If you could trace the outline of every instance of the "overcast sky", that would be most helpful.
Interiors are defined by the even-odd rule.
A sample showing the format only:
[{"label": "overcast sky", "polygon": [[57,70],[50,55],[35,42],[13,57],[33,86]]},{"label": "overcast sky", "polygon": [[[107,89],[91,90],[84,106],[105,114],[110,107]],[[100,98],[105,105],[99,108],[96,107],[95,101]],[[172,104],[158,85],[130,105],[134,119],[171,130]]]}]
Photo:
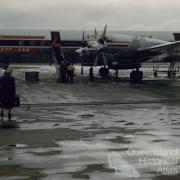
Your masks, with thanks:
[{"label": "overcast sky", "polygon": [[106,23],[109,29],[128,30],[173,30],[180,31],[180,0],[1,0],[0,5],[0,28],[32,28],[75,29],[81,29],[83,28],[94,29],[94,27],[103,28]]}]

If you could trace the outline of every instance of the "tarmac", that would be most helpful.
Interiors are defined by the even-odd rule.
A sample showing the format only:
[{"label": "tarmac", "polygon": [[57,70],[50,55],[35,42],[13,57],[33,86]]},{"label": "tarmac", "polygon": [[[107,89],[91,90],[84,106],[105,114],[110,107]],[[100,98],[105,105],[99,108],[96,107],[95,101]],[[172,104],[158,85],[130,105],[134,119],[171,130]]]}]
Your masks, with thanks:
[{"label": "tarmac", "polygon": [[[80,68],[76,67],[75,84],[68,83],[64,84],[56,82],[55,68],[47,66],[35,66],[26,68],[22,67],[13,69],[17,84],[17,92],[20,96],[21,102],[21,106],[13,109],[13,114],[12,121],[18,125],[18,128],[6,129],[0,129],[0,180],[80,180],[84,179],[97,180],[128,180],[132,179],[143,180],[176,180],[180,179],[180,147],[179,143],[180,117],[180,77],[178,73],[176,78],[169,79],[161,72],[157,78],[153,77],[152,68],[144,68],[144,80],[142,84],[129,84],[129,71],[121,71],[119,74],[120,77],[118,82],[113,82],[113,78],[109,79],[96,78],[94,84],[88,84],[87,75],[88,71],[85,67],[85,72],[84,76],[80,76]],[[24,71],[36,71],[40,72],[39,82],[26,82],[24,79]],[[2,120],[7,122],[7,116]]]}]

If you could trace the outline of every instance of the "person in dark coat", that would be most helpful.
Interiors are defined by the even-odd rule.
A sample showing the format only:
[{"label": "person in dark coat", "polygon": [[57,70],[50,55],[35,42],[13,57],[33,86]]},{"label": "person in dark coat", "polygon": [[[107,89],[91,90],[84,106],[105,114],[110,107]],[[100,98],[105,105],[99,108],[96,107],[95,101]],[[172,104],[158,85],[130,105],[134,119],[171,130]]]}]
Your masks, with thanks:
[{"label": "person in dark coat", "polygon": [[92,65],[89,70],[89,81],[92,82],[94,81],[94,77],[93,68]]},{"label": "person in dark coat", "polygon": [[56,59],[57,64],[59,64],[63,61],[65,60],[63,52],[61,47],[61,43],[60,38],[58,41],[58,39],[55,35],[53,42],[52,43],[52,47],[54,51]]},{"label": "person in dark coat", "polygon": [[61,82],[66,83],[67,81],[67,66],[65,62],[63,60],[60,65],[60,78]]},{"label": "person in dark coat", "polygon": [[2,118],[4,114],[3,109],[8,109],[8,115],[10,121],[11,113],[11,108],[15,107],[16,88],[15,81],[14,77],[11,76],[12,70],[13,69],[8,68],[4,74],[4,75],[0,77],[0,102],[1,112],[1,116]]}]

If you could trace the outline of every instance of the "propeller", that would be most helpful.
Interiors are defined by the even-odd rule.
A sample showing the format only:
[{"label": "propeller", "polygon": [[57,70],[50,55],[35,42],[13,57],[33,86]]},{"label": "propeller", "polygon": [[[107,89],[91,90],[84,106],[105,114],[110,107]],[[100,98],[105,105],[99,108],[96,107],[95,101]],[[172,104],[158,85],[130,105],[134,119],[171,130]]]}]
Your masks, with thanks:
[{"label": "propeller", "polygon": [[97,55],[95,59],[94,66],[97,66],[99,61],[103,60],[104,67],[105,66],[107,66],[108,65],[107,60],[105,53],[101,50],[98,50],[97,53]]},{"label": "propeller", "polygon": [[83,47],[85,47],[86,46],[85,41],[85,33],[83,28],[82,42],[81,40],[82,46]]},{"label": "propeller", "polygon": [[104,66],[107,66],[108,64],[106,56],[104,52],[104,50],[106,46],[106,37],[107,25],[105,25],[104,29],[100,37],[97,41],[97,42],[92,46],[97,49],[97,55],[95,59],[94,66],[97,66],[99,61],[101,61],[102,58]]},{"label": "propeller", "polygon": [[98,41],[100,44],[104,44],[106,39],[106,35],[107,27],[107,23],[104,28],[103,32],[98,40]]},{"label": "propeller", "polygon": [[95,27],[94,34],[96,40],[98,36],[98,34],[96,29]]},{"label": "propeller", "polygon": [[82,47],[81,47],[75,51],[81,56],[81,57],[87,54],[88,54],[88,47],[86,47],[85,34],[84,30],[83,28],[83,33],[81,43]]},{"label": "propeller", "polygon": [[[105,25],[104,29],[98,40],[97,38],[98,35],[97,32],[96,28],[94,32],[95,34],[95,36],[97,40],[91,47],[98,52],[97,53],[94,63],[94,66],[98,66],[96,65],[100,64],[101,60],[103,61],[104,66],[107,66],[108,64],[106,56],[104,52],[106,45],[106,37],[107,25]],[[84,31],[83,29],[82,43],[82,47],[76,50],[76,51],[80,56],[87,55],[88,55],[90,50],[89,47],[86,46],[85,39]]]}]

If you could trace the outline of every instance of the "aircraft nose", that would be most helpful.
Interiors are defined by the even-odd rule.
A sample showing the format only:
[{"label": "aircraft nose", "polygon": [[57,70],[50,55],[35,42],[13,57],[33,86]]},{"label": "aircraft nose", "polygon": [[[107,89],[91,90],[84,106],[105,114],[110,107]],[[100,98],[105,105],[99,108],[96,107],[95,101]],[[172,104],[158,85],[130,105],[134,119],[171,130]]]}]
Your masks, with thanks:
[{"label": "aircraft nose", "polygon": [[87,49],[85,48],[80,48],[76,50],[76,54],[77,53],[81,56],[83,56],[86,52],[87,54]]},{"label": "aircraft nose", "polygon": [[83,52],[82,48],[80,48],[75,51],[80,54],[81,53]]}]

